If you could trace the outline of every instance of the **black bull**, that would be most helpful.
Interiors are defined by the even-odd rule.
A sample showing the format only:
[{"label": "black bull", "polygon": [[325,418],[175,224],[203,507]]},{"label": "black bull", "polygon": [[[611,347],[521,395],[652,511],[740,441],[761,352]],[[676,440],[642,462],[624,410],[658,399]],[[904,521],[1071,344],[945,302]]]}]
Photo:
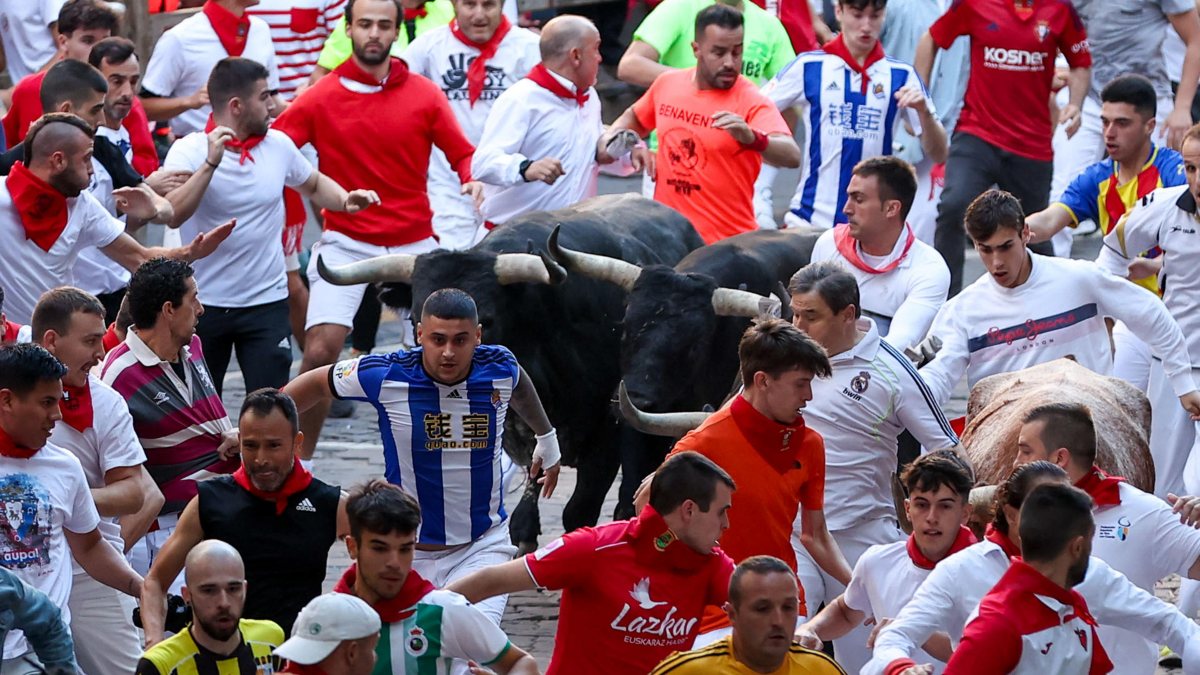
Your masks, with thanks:
[{"label": "black bull", "polygon": [[[673,264],[704,243],[684,217],[663,205],[630,194],[595,197],[568,209],[528,214],[498,227],[467,251],[438,250],[426,254],[385,256],[332,270],[321,265],[323,275],[335,283],[385,282],[382,300],[391,306],[413,306],[415,321],[425,299],[438,288],[461,288],[477,300],[484,341],[508,346],[531,377],[559,437],[564,464],[578,467],[577,485],[563,512],[563,525],[568,530],[597,523],[604,497],[620,466],[619,443],[623,426],[610,404],[620,379],[619,352],[626,293],[622,288],[581,275],[566,276],[541,250],[555,226],[562,225],[562,243],[574,249],[640,265]],[[537,540],[536,495],[529,489],[511,520],[513,542],[526,545]],[[504,438],[506,452],[526,464],[533,451],[532,432],[510,414]],[[626,492],[631,494],[639,477],[628,476]]]}]

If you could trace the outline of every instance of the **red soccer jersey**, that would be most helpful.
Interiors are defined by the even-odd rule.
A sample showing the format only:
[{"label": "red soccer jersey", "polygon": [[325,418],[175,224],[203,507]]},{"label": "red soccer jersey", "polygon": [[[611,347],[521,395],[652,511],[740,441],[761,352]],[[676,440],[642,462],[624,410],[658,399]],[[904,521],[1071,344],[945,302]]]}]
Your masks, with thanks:
[{"label": "red soccer jersey", "polygon": [[530,574],[539,587],[563,590],[554,650],[546,675],[607,675],[611,673],[647,673],[673,652],[691,649],[706,604],[724,604],[734,564],[718,547],[709,555],[699,554],[674,537],[661,517],[648,505],[637,518],[573,531],[524,558]]},{"label": "red soccer jersey", "polygon": [[1091,66],[1091,57],[1083,24],[1070,0],[955,0],[948,11],[931,26],[930,33],[939,48],[948,49],[957,37],[965,35],[971,37],[971,70],[963,107],[956,129],[976,136],[995,146],[1030,159],[1052,161],[1052,134],[1049,106],[1056,54],[1060,49],[1072,68]]}]

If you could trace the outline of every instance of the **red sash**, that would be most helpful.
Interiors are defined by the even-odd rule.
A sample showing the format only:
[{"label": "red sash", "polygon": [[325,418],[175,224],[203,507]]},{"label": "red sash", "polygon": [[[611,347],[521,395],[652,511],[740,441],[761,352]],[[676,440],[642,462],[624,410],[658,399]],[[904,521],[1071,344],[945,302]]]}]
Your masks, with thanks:
[{"label": "red sash", "polygon": [[207,0],[203,7],[202,11],[208,19],[221,44],[230,57],[240,57],[244,51],[250,26],[250,16],[244,13],[240,18],[218,4],[213,0]]},{"label": "red sash", "polygon": [[855,267],[870,274],[882,274],[893,270],[906,258],[915,242],[915,236],[910,226],[906,222],[905,226],[906,238],[903,250],[897,258],[880,268],[872,267],[862,259],[858,249],[857,241],[850,234],[849,225],[845,224],[837,225],[834,229],[834,237],[836,248],[843,257]]},{"label": "red sash", "polygon": [[12,458],[28,459],[34,456],[38,451],[38,449],[32,449],[17,445],[9,435],[0,427],[0,456]]},{"label": "red sash", "polygon": [[985,533],[985,539],[1000,546],[1004,553],[1010,557],[1020,557],[1021,552],[1008,536],[996,530],[993,524],[988,524]]},{"label": "red sash", "polygon": [[403,21],[414,21],[419,18],[423,19],[429,14],[423,4],[421,7],[413,9],[407,8],[403,9]]},{"label": "red sash", "polygon": [[1109,475],[1097,466],[1093,466],[1089,472],[1074,485],[1076,487],[1086,492],[1091,496],[1096,507],[1119,505],[1121,502],[1118,485],[1126,479]]},{"label": "red sash", "polygon": [[78,387],[63,384],[64,397],[60,402],[60,409],[62,416],[62,421],[80,433],[94,426],[94,414],[89,381],[82,386]]},{"label": "red sash", "polygon": [[468,84],[469,102],[472,107],[481,96],[486,78],[486,62],[494,57],[500,44],[511,28],[511,24],[507,17],[502,16],[500,24],[488,41],[482,44],[471,41],[460,29],[457,20],[453,20],[450,25],[451,34],[465,45],[478,48],[481,52],[470,64],[467,75]]},{"label": "red sash", "polygon": [[353,58],[348,59],[335,69],[333,73],[339,76],[365,85],[381,87],[387,89],[398,86],[404,82],[407,77],[408,71],[407,63],[396,57],[390,57],[390,65],[387,78],[381,82],[360,68]]},{"label": "red sash", "polygon": [[65,195],[32,173],[21,161],[16,161],[6,179],[6,184],[27,238],[44,251],[48,253],[67,225],[68,219],[67,199]]},{"label": "red sash", "polygon": [[527,78],[547,90],[563,99],[575,100],[578,106],[582,107],[589,97],[587,90],[580,92],[572,92],[563,85],[540,63],[531,69]]},{"label": "red sash", "polygon": [[789,425],[781,424],[767,417],[753,407],[740,393],[730,404],[730,413],[737,427],[765,461],[782,474],[793,468],[796,458],[802,449],[806,433],[806,425],[803,416],[797,415],[795,422]]}]

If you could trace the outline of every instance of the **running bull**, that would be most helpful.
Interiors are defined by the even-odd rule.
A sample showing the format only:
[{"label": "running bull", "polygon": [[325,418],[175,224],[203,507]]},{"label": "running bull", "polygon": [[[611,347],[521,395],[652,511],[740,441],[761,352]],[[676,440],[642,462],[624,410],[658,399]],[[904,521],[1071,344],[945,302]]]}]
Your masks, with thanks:
[{"label": "running bull", "polygon": [[[463,289],[476,300],[484,341],[508,347],[533,379],[550,419],[557,429],[565,465],[578,467],[577,487],[563,511],[563,526],[568,530],[595,524],[620,463],[618,444],[622,426],[611,412],[610,400],[619,380],[620,321],[624,313],[626,290],[583,275],[569,275],[537,248],[561,224],[561,241],[566,247],[634,265],[673,264],[704,243],[686,219],[672,209],[634,195],[599,196],[563,210],[532,213],[499,226],[468,251],[439,250],[419,255],[388,255],[335,269],[321,268],[322,276],[334,283],[384,283],[383,301],[391,306],[414,307],[414,322],[425,299],[435,290],[451,287]],[[536,491],[527,490],[511,521],[513,541],[522,547],[537,543]],[[510,416],[504,439],[507,452],[527,464],[534,444],[531,432]],[[631,495],[639,477],[625,476]]]}]

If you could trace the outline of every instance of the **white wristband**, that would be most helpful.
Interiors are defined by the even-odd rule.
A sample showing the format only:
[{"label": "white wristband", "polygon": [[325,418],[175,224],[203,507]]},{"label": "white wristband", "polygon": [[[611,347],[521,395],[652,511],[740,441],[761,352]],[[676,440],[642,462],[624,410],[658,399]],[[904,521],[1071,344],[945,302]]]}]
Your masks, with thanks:
[{"label": "white wristband", "polygon": [[550,431],[545,434],[535,436],[536,442],[533,457],[536,460],[541,460],[541,466],[545,469],[555,466],[561,461],[561,454],[558,442],[556,430],[552,428]]}]

